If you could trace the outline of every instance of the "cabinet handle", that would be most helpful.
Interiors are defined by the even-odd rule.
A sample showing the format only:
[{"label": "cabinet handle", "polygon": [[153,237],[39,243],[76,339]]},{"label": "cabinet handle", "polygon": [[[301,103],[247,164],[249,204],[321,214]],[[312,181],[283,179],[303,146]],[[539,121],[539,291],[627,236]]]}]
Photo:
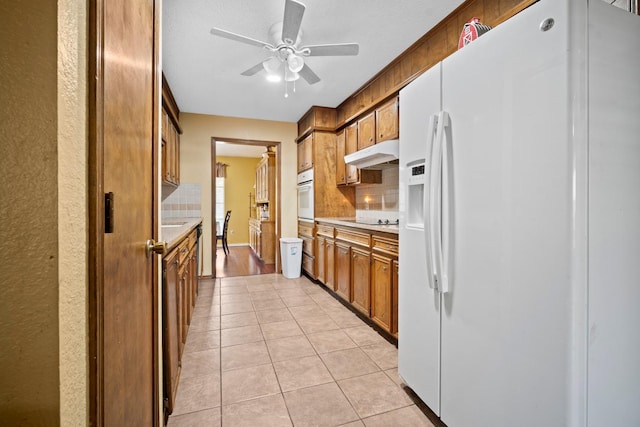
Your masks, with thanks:
[{"label": "cabinet handle", "polygon": [[385,266],[383,266],[383,271],[386,271],[387,269],[387,267]]}]

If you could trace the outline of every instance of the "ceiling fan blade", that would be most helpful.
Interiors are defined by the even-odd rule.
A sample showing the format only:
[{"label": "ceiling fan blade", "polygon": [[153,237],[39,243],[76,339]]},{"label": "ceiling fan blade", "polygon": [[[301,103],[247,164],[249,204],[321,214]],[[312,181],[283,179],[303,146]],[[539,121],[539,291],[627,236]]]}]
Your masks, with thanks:
[{"label": "ceiling fan blade", "polygon": [[261,62],[241,73],[241,75],[246,76],[252,76],[264,69],[262,61]]},{"label": "ceiling fan blade", "polygon": [[[353,56],[358,55],[359,51],[359,45],[356,43],[344,43],[342,44],[337,44],[315,45],[301,47],[300,50],[307,56]],[[305,53],[308,48],[308,55]]]},{"label": "ceiling fan blade", "polygon": [[289,46],[295,44],[297,39],[305,9],[305,5],[294,0],[286,0],[284,14],[283,22],[282,41]]},{"label": "ceiling fan blade", "polygon": [[255,46],[264,48],[265,47],[273,50],[274,48],[271,44],[258,40],[245,36],[241,35],[214,27],[210,31],[211,34],[232,40]]},{"label": "ceiling fan blade", "polygon": [[299,75],[303,78],[311,85],[312,85],[320,81],[320,79],[310,68],[306,63],[300,71],[299,70]]}]

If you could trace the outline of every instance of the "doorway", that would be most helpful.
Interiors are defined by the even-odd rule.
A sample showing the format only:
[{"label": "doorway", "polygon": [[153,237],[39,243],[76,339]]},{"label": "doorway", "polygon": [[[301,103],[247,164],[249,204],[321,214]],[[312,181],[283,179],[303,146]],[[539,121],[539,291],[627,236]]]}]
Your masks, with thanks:
[{"label": "doorway", "polygon": [[[280,193],[281,173],[281,144],[276,141],[252,140],[212,137],[211,142],[212,163],[211,172],[213,230],[220,239],[224,234],[224,217],[227,211],[232,210],[226,233],[228,251],[218,246],[218,238],[212,239],[213,277],[228,277],[266,274],[280,271],[279,239],[281,234],[281,197]],[[260,185],[267,180],[260,178],[268,174],[269,186]],[[232,206],[225,202],[231,202]]]}]

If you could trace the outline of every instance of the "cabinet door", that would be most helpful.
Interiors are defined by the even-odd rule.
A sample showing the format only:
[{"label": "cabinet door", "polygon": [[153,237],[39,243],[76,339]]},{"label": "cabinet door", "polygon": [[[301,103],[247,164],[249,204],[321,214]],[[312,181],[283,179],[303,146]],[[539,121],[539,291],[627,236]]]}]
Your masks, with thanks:
[{"label": "cabinet door", "polygon": [[395,259],[392,263],[392,310],[391,333],[398,339],[398,299],[399,267],[399,263]]},{"label": "cabinet door", "polygon": [[324,284],[326,280],[326,253],[325,238],[317,235],[316,240],[317,247],[316,248],[316,277],[320,282]]},{"label": "cabinet door", "polygon": [[188,272],[184,265],[180,265],[180,280],[181,310],[182,311],[181,318],[181,336],[182,340],[181,345],[181,354],[182,354],[186,340],[188,331],[189,317],[189,305],[188,282]]},{"label": "cabinet door", "polygon": [[179,186],[180,180],[180,136],[176,128],[174,128],[175,135],[174,136],[174,159],[173,157],[174,163],[174,183]]},{"label": "cabinet door", "polygon": [[[345,129],[345,142],[346,154],[350,154],[357,151],[358,131],[358,126],[356,122]],[[358,182],[358,170],[355,166],[347,165],[346,166],[347,183],[354,183]]]},{"label": "cabinet door", "polygon": [[360,150],[375,144],[375,113],[371,111],[371,113],[359,120],[358,121],[358,128],[357,149]]},{"label": "cabinet door", "polygon": [[336,275],[335,273],[336,285],[335,290],[337,294],[347,301],[351,301],[351,288],[350,284],[351,280],[351,273],[350,245],[336,242],[335,246],[336,262]]},{"label": "cabinet door", "polygon": [[386,140],[398,138],[399,134],[398,127],[398,103],[397,98],[395,98],[376,110],[376,142],[381,142]]},{"label": "cabinet door", "polygon": [[175,146],[176,148],[175,139],[175,135],[176,133],[172,123],[170,122],[169,126],[168,153],[168,181],[175,184]]},{"label": "cabinet door", "polygon": [[179,288],[178,265],[177,253],[174,251],[163,260],[163,273],[164,277],[163,284],[163,356],[164,378],[164,394],[167,401],[167,409],[170,414],[173,410],[178,382],[180,368],[179,361],[179,357],[181,337],[181,333],[179,311]]},{"label": "cabinet door", "polygon": [[310,134],[298,144],[298,172],[301,172],[310,168],[313,166],[313,134]]},{"label": "cabinet door", "polygon": [[335,163],[336,167],[336,185],[342,185],[347,183],[346,176],[346,166],[344,161],[345,149],[345,131],[341,131],[337,136],[336,143],[336,159]]},{"label": "cabinet door", "polygon": [[163,138],[161,144],[162,167],[162,179],[165,183],[166,182],[168,181],[169,171],[168,160],[169,162],[168,156],[169,154],[168,149],[168,145],[165,139],[164,140],[165,136],[163,134]]},{"label": "cabinet door", "polygon": [[326,239],[325,244],[325,285],[330,289],[335,291],[335,245],[334,241],[330,239]]},{"label": "cabinet door", "polygon": [[351,250],[352,252],[351,264],[352,274],[352,301],[353,306],[364,314],[370,316],[370,252],[353,247]]},{"label": "cabinet door", "polygon": [[391,259],[374,254],[372,257],[371,296],[371,319],[385,330],[391,332],[392,318],[392,263]]},{"label": "cabinet door", "polygon": [[309,168],[313,167],[313,134],[312,134],[305,139],[304,154],[305,165],[306,165],[305,169],[309,169]]}]

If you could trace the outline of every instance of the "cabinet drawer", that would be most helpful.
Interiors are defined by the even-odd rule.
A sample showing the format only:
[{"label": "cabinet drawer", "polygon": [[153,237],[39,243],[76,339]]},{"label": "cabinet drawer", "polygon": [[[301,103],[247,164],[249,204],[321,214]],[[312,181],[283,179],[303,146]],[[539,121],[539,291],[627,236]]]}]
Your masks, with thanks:
[{"label": "cabinet drawer", "polygon": [[178,249],[179,264],[182,265],[185,261],[188,256],[189,252],[189,240],[190,239],[186,238],[179,244]]},{"label": "cabinet drawer", "polygon": [[303,253],[302,258],[302,269],[308,273],[308,274],[314,278],[315,278],[315,271],[314,267],[315,263],[315,258],[312,256]]},{"label": "cabinet drawer", "polygon": [[298,226],[298,231],[299,235],[305,236],[313,238],[314,236],[314,223],[310,223],[299,221]]},{"label": "cabinet drawer", "polygon": [[331,226],[318,224],[316,234],[319,235],[326,237],[333,238],[334,236],[334,227]]},{"label": "cabinet drawer", "polygon": [[374,235],[372,238],[372,246],[373,250],[385,253],[391,255],[398,256],[398,241],[396,240]]},{"label": "cabinet drawer", "polygon": [[300,237],[302,240],[302,247],[303,253],[313,256],[315,255],[314,246],[314,238],[311,238],[306,236],[300,235]]},{"label": "cabinet drawer", "polygon": [[188,237],[188,247],[189,249],[193,248],[196,244],[197,236],[197,231],[195,230],[193,230],[191,234]]},{"label": "cabinet drawer", "polygon": [[364,233],[345,229],[337,228],[335,230],[335,237],[336,239],[368,247],[370,246],[370,234]]}]

